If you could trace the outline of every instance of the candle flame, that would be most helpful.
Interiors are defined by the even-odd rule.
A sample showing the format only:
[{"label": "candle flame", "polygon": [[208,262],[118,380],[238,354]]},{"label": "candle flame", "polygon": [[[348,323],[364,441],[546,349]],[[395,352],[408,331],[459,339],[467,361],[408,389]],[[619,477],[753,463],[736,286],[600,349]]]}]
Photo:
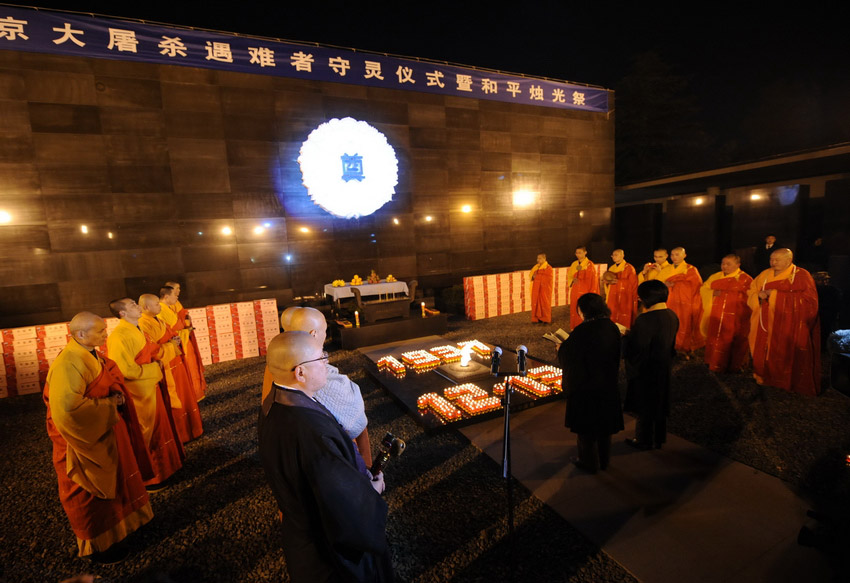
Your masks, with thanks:
[{"label": "candle flame", "polygon": [[468,366],[471,359],[472,347],[468,344],[462,347],[461,354],[461,358],[460,365],[464,367]]}]

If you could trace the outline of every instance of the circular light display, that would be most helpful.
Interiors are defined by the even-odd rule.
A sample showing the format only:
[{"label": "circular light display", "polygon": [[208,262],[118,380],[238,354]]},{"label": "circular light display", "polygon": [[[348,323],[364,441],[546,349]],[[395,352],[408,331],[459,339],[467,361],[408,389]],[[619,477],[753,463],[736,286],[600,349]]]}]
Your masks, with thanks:
[{"label": "circular light display", "polygon": [[335,216],[346,218],[356,218],[372,214],[392,199],[398,180],[398,164],[394,151],[382,133],[367,123],[348,117],[341,119],[334,119],[322,124],[312,131],[302,146],[298,160],[302,174],[302,180],[313,202]]}]

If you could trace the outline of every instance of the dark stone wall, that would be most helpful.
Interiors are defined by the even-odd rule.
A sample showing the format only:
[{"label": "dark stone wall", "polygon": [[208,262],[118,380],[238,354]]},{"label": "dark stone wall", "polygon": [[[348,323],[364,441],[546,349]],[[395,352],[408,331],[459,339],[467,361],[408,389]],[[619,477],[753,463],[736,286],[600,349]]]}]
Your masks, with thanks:
[{"label": "dark stone wall", "polygon": [[[13,219],[0,227],[0,328],[61,321],[84,309],[105,315],[108,300],[155,291],[169,278],[182,283],[187,306],[275,297],[281,302],[319,291],[324,283],[377,269],[381,275],[420,279],[420,286],[438,287],[460,283],[462,276],[529,267],[540,250],[557,266],[569,264],[576,244],[588,244],[592,256],[610,254],[613,198],[613,116],[363,87],[189,68],[0,51],[0,205]],[[368,218],[338,220],[310,202],[296,161],[301,143],[319,123],[345,115],[368,122],[384,133],[398,155],[400,176],[395,199]],[[540,193],[532,209],[514,210],[511,193],[523,188]],[[464,203],[473,206],[470,214],[459,211]]]}]

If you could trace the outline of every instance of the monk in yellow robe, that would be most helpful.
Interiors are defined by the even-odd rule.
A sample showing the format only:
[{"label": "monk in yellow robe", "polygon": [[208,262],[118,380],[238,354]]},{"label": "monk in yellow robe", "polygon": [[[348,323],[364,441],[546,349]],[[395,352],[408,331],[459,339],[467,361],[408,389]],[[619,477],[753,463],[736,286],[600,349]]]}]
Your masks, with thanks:
[{"label": "monk in yellow robe", "polygon": [[748,303],[752,311],[749,340],[753,363],[754,377],[759,384],[768,385],[811,396],[819,395],[821,382],[820,339],[818,312],[818,296],[814,281],[809,272],[793,264],[793,252],[784,248],[773,252],[770,257],[771,268],[760,273],[752,283],[749,292]]},{"label": "monk in yellow robe", "polygon": [[611,256],[613,263],[603,277],[606,302],[611,312],[612,321],[630,329],[637,315],[637,290],[638,282],[635,268],[624,260],[624,250],[615,248]]},{"label": "monk in yellow robe", "polygon": [[546,255],[541,253],[537,257],[537,262],[530,271],[530,279],[532,287],[531,292],[532,314],[532,322],[551,323],[551,311],[554,282],[554,270],[547,261]]},{"label": "monk in yellow robe", "polygon": [[672,265],[668,260],[668,251],[663,248],[659,248],[653,251],[653,262],[646,263],[641,271],[638,275],[638,284],[651,280],[658,279],[664,282],[669,274],[670,269],[672,269]]},{"label": "monk in yellow robe", "polygon": [[127,552],[119,542],[152,519],[153,514],[143,482],[152,472],[133,404],[123,383],[123,377],[114,362],[98,354],[95,348],[104,345],[107,335],[105,321],[94,314],[84,312],[74,316],[70,323],[71,340],[50,366],[42,397],[47,407],[47,432],[53,443],[53,462],[57,475],[60,500],[76,536],[79,555],[105,562],[119,561]]},{"label": "monk in yellow robe", "polygon": [[168,325],[178,334],[183,352],[184,363],[198,402],[205,397],[207,386],[204,374],[204,367],[195,335],[188,312],[179,301],[180,287],[179,283],[173,282],[167,282],[160,291],[160,302],[163,309],[157,317]]},{"label": "monk in yellow robe", "polygon": [[196,397],[191,385],[181,354],[179,338],[173,330],[155,317],[162,311],[158,297],[152,294],[142,294],[138,303],[142,309],[142,314],[139,319],[139,327],[149,341],[159,345],[162,349],[159,358],[167,385],[173,417],[181,442],[185,444],[203,433],[202,423]]},{"label": "monk in yellow robe", "polygon": [[740,269],[741,259],[737,254],[725,255],[721,262],[721,271],[714,274],[707,279],[700,289],[702,312],[700,331],[705,338],[705,352],[704,359],[710,370],[715,372],[738,371],[746,364],[749,356],[749,347],[748,340],[751,310],[747,304],[748,292],[752,283],[752,278]]},{"label": "monk in yellow robe", "polygon": [[671,251],[672,267],[665,273],[661,273],[659,279],[665,283],[669,289],[668,308],[674,311],[679,319],[679,328],[677,333],[675,349],[685,353],[687,359],[691,353],[704,345],[704,338],[699,329],[702,307],[699,291],[703,281],[696,267],[685,262],[686,252],[683,247],[677,247]]},{"label": "monk in yellow robe", "polygon": [[567,274],[567,280],[570,286],[570,320],[569,325],[571,331],[583,321],[577,309],[578,298],[587,293],[599,293],[599,280],[593,262],[587,258],[587,250],[585,246],[578,246],[575,251],[576,260],[569,266]]},{"label": "monk in yellow robe", "polygon": [[149,491],[159,490],[167,479],[182,467],[185,454],[172,416],[168,392],[163,379],[162,368],[155,358],[162,355],[163,349],[157,344],[149,342],[138,327],[138,322],[143,310],[129,297],[110,302],[110,311],[121,320],[107,339],[108,354],[118,366],[125,378],[125,384],[135,405],[143,435],[150,454],[155,476],[144,483]]}]

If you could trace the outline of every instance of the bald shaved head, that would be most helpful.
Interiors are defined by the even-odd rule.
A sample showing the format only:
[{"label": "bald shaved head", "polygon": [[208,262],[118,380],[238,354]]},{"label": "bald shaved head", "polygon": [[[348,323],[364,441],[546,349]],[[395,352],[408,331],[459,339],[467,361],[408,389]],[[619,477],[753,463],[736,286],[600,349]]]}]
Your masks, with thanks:
[{"label": "bald shaved head", "polygon": [[300,331],[309,333],[314,336],[323,344],[325,340],[327,328],[327,323],[323,314],[315,308],[306,307],[293,312],[289,325],[286,329],[289,331]]},{"label": "bald shaved head", "polygon": [[150,294],[142,294],[137,302],[144,312],[154,315],[159,314],[161,310],[161,306],[159,304],[159,299],[156,295]]},{"label": "bald shaved head", "polygon": [[672,263],[676,266],[680,265],[684,260],[686,256],[685,248],[681,247],[676,247],[671,251],[670,256]]},{"label": "bald shaved head", "polygon": [[69,323],[69,327],[71,334],[75,334],[77,332],[90,330],[97,322],[103,322],[102,318],[90,312],[80,312],[73,317]]},{"label": "bald shaved head", "polygon": [[300,390],[311,395],[316,392],[325,384],[327,377],[326,367],[322,357],[322,345],[317,338],[306,332],[296,331],[288,331],[280,334],[273,338],[268,347],[266,358],[269,370],[275,383]]},{"label": "bald shaved head", "polygon": [[771,253],[770,260],[770,265],[773,270],[775,275],[777,275],[788,268],[793,263],[793,252],[787,248],[781,248]]},{"label": "bald shaved head", "polygon": [[69,328],[73,339],[89,351],[104,344],[107,337],[106,325],[104,320],[100,317],[90,312],[82,312],[75,315],[69,323]]},{"label": "bald shaved head", "polygon": [[292,306],[285,309],[282,313],[280,319],[282,329],[286,331],[291,329],[291,321],[293,316],[296,312],[301,310],[302,308],[298,306]]}]

